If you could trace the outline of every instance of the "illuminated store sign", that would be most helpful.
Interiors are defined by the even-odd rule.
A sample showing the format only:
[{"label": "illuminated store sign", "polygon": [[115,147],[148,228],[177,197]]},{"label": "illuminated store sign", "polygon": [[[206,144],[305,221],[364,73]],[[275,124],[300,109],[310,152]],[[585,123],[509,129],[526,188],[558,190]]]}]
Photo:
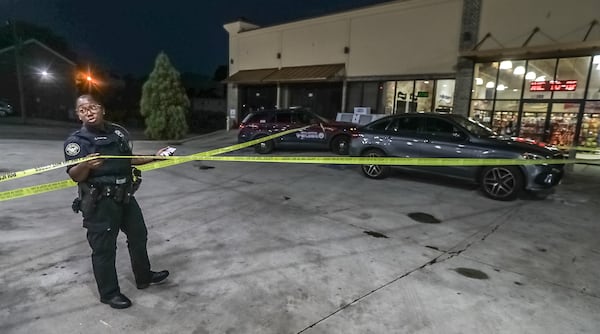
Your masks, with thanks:
[{"label": "illuminated store sign", "polygon": [[549,81],[532,81],[530,84],[530,91],[575,91],[577,86],[577,80],[551,80]]}]

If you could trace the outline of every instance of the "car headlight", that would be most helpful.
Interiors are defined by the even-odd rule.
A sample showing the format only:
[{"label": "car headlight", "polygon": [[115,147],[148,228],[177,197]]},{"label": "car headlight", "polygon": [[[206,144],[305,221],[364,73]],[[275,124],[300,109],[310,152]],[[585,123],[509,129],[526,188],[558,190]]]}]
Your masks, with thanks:
[{"label": "car headlight", "polygon": [[529,160],[543,160],[547,158],[544,156],[532,153],[526,152],[521,154],[521,158]]}]

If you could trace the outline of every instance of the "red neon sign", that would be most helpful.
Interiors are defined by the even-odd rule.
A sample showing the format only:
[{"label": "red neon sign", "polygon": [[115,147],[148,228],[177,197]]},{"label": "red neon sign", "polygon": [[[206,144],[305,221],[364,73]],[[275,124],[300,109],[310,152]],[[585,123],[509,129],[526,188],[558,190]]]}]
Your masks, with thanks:
[{"label": "red neon sign", "polygon": [[575,91],[577,87],[577,80],[551,80],[549,81],[532,81],[530,84],[530,91]]}]

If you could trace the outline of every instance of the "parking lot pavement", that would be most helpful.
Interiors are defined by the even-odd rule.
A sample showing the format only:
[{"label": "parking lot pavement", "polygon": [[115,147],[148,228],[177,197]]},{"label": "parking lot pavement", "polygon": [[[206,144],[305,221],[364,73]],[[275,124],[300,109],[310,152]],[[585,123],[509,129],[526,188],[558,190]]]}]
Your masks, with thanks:
[{"label": "parking lot pavement", "polygon": [[[122,292],[133,300],[132,308],[117,311],[99,302],[91,270],[90,252],[80,218],[69,210],[74,188],[0,203],[0,333],[10,333],[486,333],[597,333],[600,326],[599,245],[600,167],[576,165],[553,194],[546,200],[523,199],[511,202],[490,201],[471,186],[443,180],[398,173],[385,180],[367,180],[354,166],[296,165],[196,161],[145,173],[138,199],[145,214],[149,232],[149,251],[154,270],[170,269],[171,275],[165,284],[138,291],[135,287],[123,236],[119,237],[117,265]],[[1,140],[0,149],[11,154],[0,165],[5,172],[62,161],[62,140]],[[190,154],[235,143],[235,133],[222,131],[179,144],[177,154]],[[67,175],[61,170],[1,183],[0,191],[64,179]],[[151,152],[166,143],[145,141],[135,143],[136,149]],[[235,154],[255,154],[249,148]],[[305,154],[297,151],[276,154]]]}]

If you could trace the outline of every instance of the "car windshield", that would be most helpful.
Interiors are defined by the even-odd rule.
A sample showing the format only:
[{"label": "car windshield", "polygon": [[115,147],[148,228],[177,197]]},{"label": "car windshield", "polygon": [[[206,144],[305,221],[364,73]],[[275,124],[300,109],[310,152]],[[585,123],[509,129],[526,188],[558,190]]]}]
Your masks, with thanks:
[{"label": "car windshield", "polygon": [[489,128],[482,124],[476,121],[469,118],[463,117],[454,117],[454,120],[463,127],[467,129],[471,133],[479,137],[489,137],[494,136],[497,134]]}]

